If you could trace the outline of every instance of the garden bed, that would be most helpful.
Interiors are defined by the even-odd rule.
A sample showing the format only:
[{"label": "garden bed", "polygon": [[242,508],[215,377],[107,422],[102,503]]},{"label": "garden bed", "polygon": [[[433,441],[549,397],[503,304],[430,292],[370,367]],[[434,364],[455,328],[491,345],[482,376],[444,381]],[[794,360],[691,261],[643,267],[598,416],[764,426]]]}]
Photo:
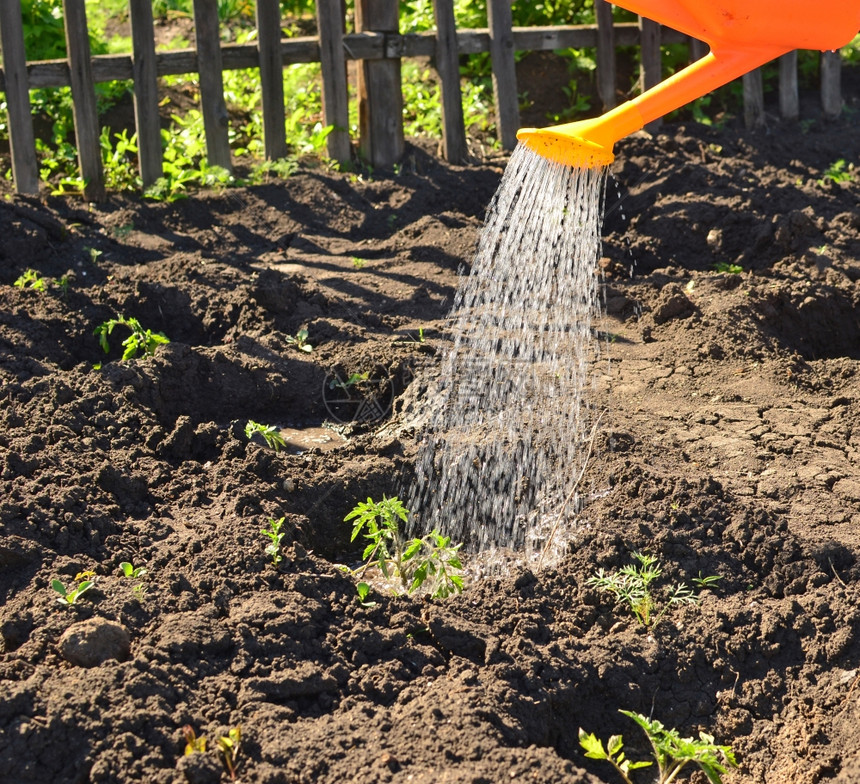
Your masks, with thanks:
[{"label": "garden bed", "polygon": [[[397,176],[341,174],[305,167],[285,182],[207,194],[166,205],[116,196],[104,205],[13,197],[0,204],[3,265],[0,274],[0,636],[0,778],[11,783],[226,782],[216,739],[241,725],[238,779],[244,782],[615,782],[608,764],[586,760],[576,738],[579,726],[604,738],[622,732],[632,757],[645,756],[644,739],[618,709],[638,710],[689,736],[704,730],[735,749],[740,766],[728,781],[804,784],[860,781],[860,428],[860,187],[856,175],[841,183],[834,162],[859,160],[858,127],[814,125],[753,134],[688,126],[623,141],[608,189],[600,359],[593,403],[604,412],[586,480],[589,495],[570,554],[554,568],[471,581],[462,595],[443,601],[375,594],[372,608],[358,604],[354,583],[335,567],[358,557],[343,518],[360,499],[403,493],[414,458],[422,386],[451,338],[445,317],[505,164],[503,156],[464,167],[450,166],[414,146]],[[720,575],[698,604],[671,610],[650,630],[586,582],[600,566],[611,572],[631,562],[634,550],[659,557],[667,583]],[[171,339],[151,356],[121,361],[125,326],[114,328],[106,355],[93,331],[121,315]],[[247,420],[288,428],[289,445],[279,451],[244,435]],[[72,606],[59,604],[51,580],[70,586],[89,569],[96,585]],[[271,565],[261,529],[284,517],[284,560]],[[209,740],[207,751],[185,756],[186,725]],[[12,285],[29,267],[44,276],[45,291]],[[369,375],[344,398],[330,395],[354,373]],[[148,570],[141,581],[122,576],[121,561]],[[309,352],[293,341],[306,328]]]}]

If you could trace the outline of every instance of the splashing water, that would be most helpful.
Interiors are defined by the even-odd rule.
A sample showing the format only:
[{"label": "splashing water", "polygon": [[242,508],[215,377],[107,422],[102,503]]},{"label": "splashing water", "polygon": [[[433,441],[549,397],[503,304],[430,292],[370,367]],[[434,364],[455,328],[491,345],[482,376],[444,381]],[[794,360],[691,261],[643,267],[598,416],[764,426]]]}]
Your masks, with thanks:
[{"label": "splashing water", "polygon": [[569,537],[579,480],[586,464],[591,427],[589,411],[584,395],[592,351],[591,324],[597,309],[597,271],[605,176],[605,169],[572,169],[547,160],[521,145],[513,153],[487,215],[470,275],[461,283],[450,318],[454,341],[442,362],[440,379],[427,397],[433,409],[419,450],[415,479],[409,497],[414,527],[426,530],[436,527],[474,552],[517,551],[529,561],[542,560],[549,549],[560,555]]}]

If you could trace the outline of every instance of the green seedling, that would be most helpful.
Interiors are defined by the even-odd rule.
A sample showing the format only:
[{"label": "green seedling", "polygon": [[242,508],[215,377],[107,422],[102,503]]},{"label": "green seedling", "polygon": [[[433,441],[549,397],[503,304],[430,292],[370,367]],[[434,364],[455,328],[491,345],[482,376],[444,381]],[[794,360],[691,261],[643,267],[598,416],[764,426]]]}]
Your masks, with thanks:
[{"label": "green seedling", "polygon": [[75,577],[76,586],[68,590],[63,583],[58,579],[52,580],[51,585],[54,591],[59,594],[58,602],[64,605],[69,606],[74,605],[82,595],[93,587],[95,580],[90,578],[94,577],[95,573],[91,571],[79,572]]},{"label": "green seedling", "polygon": [[430,348],[429,344],[426,343],[423,326],[419,328],[417,338],[411,336],[408,338],[400,338],[393,341],[393,345],[408,346],[413,346],[419,349]]},{"label": "green seedling", "polygon": [[[716,744],[712,735],[700,731],[699,739],[681,738],[677,730],[665,728],[659,721],[649,719],[641,714],[622,710],[621,713],[635,721],[648,737],[658,769],[656,784],[670,784],[675,781],[683,768],[691,762],[699,766],[711,784],[722,784],[721,775],[727,772],[728,768],[738,768],[735,756],[729,746]],[[652,761],[632,761],[627,759],[623,750],[622,735],[610,736],[606,746],[592,733],[579,729],[579,743],[585,750],[585,756],[592,759],[604,760],[612,764],[627,784],[633,784],[630,774],[631,770],[652,766]]]},{"label": "green seedling", "polygon": [[306,342],[309,334],[307,329],[301,329],[296,334],[296,336],[289,335],[285,335],[285,339],[288,343],[296,346],[296,348],[303,352],[308,353],[313,352],[313,347]]},{"label": "green seedling", "polygon": [[145,567],[133,567],[132,563],[128,562],[120,562],[120,568],[124,576],[129,579],[140,580],[133,588],[134,593],[141,599],[147,590],[145,583],[141,580],[147,575],[148,571]]},{"label": "green seedling", "polygon": [[273,565],[277,567],[282,560],[282,556],[280,550],[282,540],[285,534],[281,530],[285,520],[283,517],[277,520],[270,518],[268,522],[269,528],[260,531],[269,538],[270,542],[265,549],[265,553],[272,558]]},{"label": "green seedling", "polygon": [[229,730],[228,735],[219,737],[218,740],[218,749],[222,756],[225,765],[230,775],[231,781],[236,781],[236,767],[241,739],[241,729],[239,725]]},{"label": "green seedling", "polygon": [[144,330],[137,318],[120,316],[116,319],[111,319],[98,326],[94,332],[99,339],[100,345],[106,354],[110,350],[108,338],[116,326],[122,325],[131,330],[131,334],[123,342],[124,352],[122,358],[124,360],[134,359],[141,350],[148,356],[153,356],[158,346],[170,343],[169,339],[162,333],[154,333],[148,329]]},{"label": "green seedling", "polygon": [[248,439],[252,439],[255,434],[259,434],[264,440],[270,448],[277,452],[282,448],[286,448],[286,442],[277,427],[272,425],[265,425],[249,420],[245,427],[245,434]]},{"label": "green seedling", "polygon": [[714,270],[719,273],[738,274],[742,274],[743,270],[742,266],[736,264],[725,262],[717,262],[713,264]]},{"label": "green seedling", "polygon": [[126,578],[135,579],[141,579],[149,572],[143,567],[133,567],[132,563],[128,562],[120,562],[120,568]]},{"label": "green seedling", "polygon": [[830,180],[835,183],[850,182],[854,176],[854,168],[853,164],[849,164],[843,159],[839,159],[829,166],[825,171],[823,177],[817,181],[819,185],[824,185],[826,180]]},{"label": "green seedling", "polygon": [[193,728],[189,725],[183,726],[183,734],[186,740],[186,744],[184,752],[186,757],[198,752],[202,753],[206,751],[207,745],[207,740],[205,736],[197,736]]},{"label": "green seedling", "polygon": [[355,269],[359,270],[363,268],[366,264],[366,260],[359,257],[351,256],[351,261]]},{"label": "green seedling", "polygon": [[353,373],[344,381],[337,377],[329,382],[329,389],[341,388],[345,393],[349,388],[369,379],[369,372],[362,373]]},{"label": "green seedling", "polygon": [[[686,604],[698,604],[700,597],[690,586],[680,583],[670,586],[668,592],[662,600],[653,593],[652,583],[663,574],[656,557],[634,552],[633,557],[639,563],[625,566],[616,573],[608,574],[601,567],[595,575],[586,580],[586,584],[603,591],[612,593],[619,604],[627,605],[641,624],[647,627],[655,627],[671,607]],[[700,572],[700,576],[693,581],[701,588],[711,587],[721,578],[717,576],[702,577]]]},{"label": "green seedling", "polygon": [[371,590],[371,586],[367,583],[362,581],[358,583],[356,587],[358,596],[358,601],[363,607],[370,608],[376,606],[376,602],[369,601],[367,600]]},{"label": "green seedling", "polygon": [[443,598],[463,590],[462,565],[458,552],[462,545],[452,545],[449,537],[444,537],[436,529],[421,538],[405,539],[400,532],[400,523],[407,523],[409,513],[398,498],[384,498],[380,503],[368,498],[366,503],[360,503],[344,518],[346,522],[353,521],[352,541],[361,534],[369,540],[362,557],[365,562],[359,569],[350,572],[360,578],[372,565],[377,568],[395,591],[410,594],[420,589],[434,598]]},{"label": "green seedling", "polygon": [[29,288],[33,290],[42,292],[45,291],[46,281],[38,271],[28,268],[25,272],[14,281],[14,286],[21,288]]}]

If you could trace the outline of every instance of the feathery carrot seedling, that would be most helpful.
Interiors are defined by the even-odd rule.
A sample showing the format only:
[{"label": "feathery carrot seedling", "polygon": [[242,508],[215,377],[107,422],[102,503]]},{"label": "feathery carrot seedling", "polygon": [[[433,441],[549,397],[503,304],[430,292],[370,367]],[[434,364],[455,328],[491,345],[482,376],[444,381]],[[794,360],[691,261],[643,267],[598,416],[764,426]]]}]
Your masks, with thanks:
[{"label": "feathery carrot seedling", "polygon": [[[716,744],[712,735],[700,731],[698,739],[681,737],[677,730],[665,728],[660,722],[634,712],[622,710],[620,712],[637,723],[649,739],[658,768],[657,784],[669,784],[674,781],[685,766],[692,762],[699,766],[711,784],[721,784],[721,776],[729,768],[737,768],[737,763],[730,746]],[[626,784],[631,784],[630,771],[653,765],[651,761],[632,761],[627,759],[623,750],[622,735],[611,736],[606,745],[592,733],[587,733],[580,727],[578,740],[585,751],[585,757],[611,762]]]}]

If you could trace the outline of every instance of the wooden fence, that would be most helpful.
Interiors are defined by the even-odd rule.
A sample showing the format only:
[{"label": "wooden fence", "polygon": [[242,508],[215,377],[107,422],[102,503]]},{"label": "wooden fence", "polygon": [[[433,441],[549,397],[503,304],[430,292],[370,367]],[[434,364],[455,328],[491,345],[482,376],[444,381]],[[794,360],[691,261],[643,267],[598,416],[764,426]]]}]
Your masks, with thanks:
[{"label": "wooden fence", "polygon": [[[334,128],[327,138],[327,152],[333,160],[349,161],[347,60],[357,61],[360,151],[373,165],[383,167],[398,161],[404,150],[400,58],[432,56],[441,86],[444,155],[451,161],[465,161],[467,149],[460,90],[459,55],[490,51],[498,134],[504,149],[514,148],[519,118],[514,52],[594,47],[597,53],[597,86],[604,110],[616,105],[616,46],[641,46],[641,85],[646,89],[661,80],[661,43],[688,42],[692,61],[706,53],[705,45],[644,18],[637,23],[615,24],[610,2],[596,0],[597,25],[513,28],[510,0],[488,0],[488,30],[456,30],[452,0],[434,0],[436,31],[402,35],[398,28],[398,0],[356,0],[355,32],[346,34],[342,0],[317,0],[317,37],[282,38],[279,0],[256,0],[257,43],[221,45],[216,0],[193,0],[195,49],[155,52],[152,0],[128,0],[133,52],[129,55],[91,56],[84,0],[63,0],[67,53],[66,60],[26,62],[20,0],[0,0],[0,41],[3,53],[0,89],[6,93],[13,174],[17,192],[38,193],[39,179],[29,95],[33,88],[71,86],[79,164],[87,200],[100,201],[105,195],[94,84],[114,80],[133,80],[140,174],[145,187],[162,175],[162,154],[157,77],[172,74],[198,74],[209,164],[232,168],[222,74],[227,69],[259,68],[261,78],[265,156],[277,159],[287,154],[282,68],[288,64],[321,62],[324,122]],[[822,54],[821,91],[824,115],[833,119],[841,112],[839,53]],[[780,60],[780,109],[784,118],[796,119],[799,113],[796,51]],[[750,127],[764,122],[764,101],[760,70],[744,77],[745,120]]]}]

